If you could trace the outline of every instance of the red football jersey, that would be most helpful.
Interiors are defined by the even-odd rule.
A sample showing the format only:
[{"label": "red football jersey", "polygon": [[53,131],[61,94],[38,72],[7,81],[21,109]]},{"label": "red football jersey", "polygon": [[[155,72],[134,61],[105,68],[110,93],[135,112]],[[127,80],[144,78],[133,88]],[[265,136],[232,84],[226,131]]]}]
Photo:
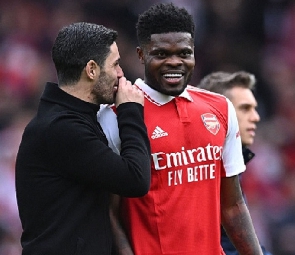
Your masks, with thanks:
[{"label": "red football jersey", "polygon": [[[151,143],[152,177],[150,191],[142,198],[122,198],[122,211],[124,221],[132,247],[136,255],[153,255],[168,254],[187,255],[204,254],[209,255],[224,254],[220,244],[220,178],[236,175],[246,170],[243,162],[238,125],[234,109],[231,103],[223,96],[190,86],[178,97],[163,95],[147,86],[142,80],[138,79],[135,84],[145,92],[144,117]],[[115,113],[109,106],[98,112],[98,120],[101,124],[109,141],[109,145],[119,154],[120,148],[120,142]]]}]

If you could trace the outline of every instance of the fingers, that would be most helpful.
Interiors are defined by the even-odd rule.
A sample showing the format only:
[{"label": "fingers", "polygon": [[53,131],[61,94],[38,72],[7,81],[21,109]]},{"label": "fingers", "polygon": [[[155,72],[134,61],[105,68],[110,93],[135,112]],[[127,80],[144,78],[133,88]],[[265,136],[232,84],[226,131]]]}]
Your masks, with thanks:
[{"label": "fingers", "polygon": [[132,83],[124,77],[123,77],[119,79],[119,84],[115,102],[116,106],[118,106],[123,103],[129,102],[133,102],[142,104],[143,106],[144,101],[144,97],[143,92],[136,87],[137,86],[132,85]]},{"label": "fingers", "polygon": [[119,79],[119,87],[118,89],[126,91],[124,90],[133,90],[134,88],[134,87],[131,82],[124,77],[123,77]]}]

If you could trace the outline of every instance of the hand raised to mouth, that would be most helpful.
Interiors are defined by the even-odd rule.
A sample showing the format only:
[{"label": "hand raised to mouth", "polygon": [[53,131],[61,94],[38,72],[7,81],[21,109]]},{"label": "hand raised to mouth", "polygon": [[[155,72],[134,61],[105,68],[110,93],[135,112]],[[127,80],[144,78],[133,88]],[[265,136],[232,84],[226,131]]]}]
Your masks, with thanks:
[{"label": "hand raised to mouth", "polygon": [[131,82],[124,77],[119,78],[119,82],[116,93],[115,104],[117,108],[120,104],[128,102],[133,102],[138,103],[142,105],[144,105],[144,96],[142,91],[140,90],[135,86],[133,86]]}]

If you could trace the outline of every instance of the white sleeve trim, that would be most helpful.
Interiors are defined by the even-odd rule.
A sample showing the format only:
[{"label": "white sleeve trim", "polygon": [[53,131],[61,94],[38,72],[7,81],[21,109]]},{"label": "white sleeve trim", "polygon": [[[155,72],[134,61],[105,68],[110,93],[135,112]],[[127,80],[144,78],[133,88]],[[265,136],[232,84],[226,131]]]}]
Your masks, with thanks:
[{"label": "white sleeve trim", "polygon": [[240,174],[246,170],[246,167],[244,163],[242,151],[242,144],[239,129],[238,123],[235,110],[233,105],[231,101],[226,98],[228,105],[228,128],[225,142],[223,152],[223,160],[224,168],[226,173],[226,177],[229,177]]},{"label": "white sleeve trim", "polygon": [[101,105],[100,109],[97,114],[97,120],[100,124],[105,134],[108,141],[108,145],[115,153],[120,154],[121,146],[121,141],[119,136],[119,132],[117,119],[117,115],[109,105]]}]

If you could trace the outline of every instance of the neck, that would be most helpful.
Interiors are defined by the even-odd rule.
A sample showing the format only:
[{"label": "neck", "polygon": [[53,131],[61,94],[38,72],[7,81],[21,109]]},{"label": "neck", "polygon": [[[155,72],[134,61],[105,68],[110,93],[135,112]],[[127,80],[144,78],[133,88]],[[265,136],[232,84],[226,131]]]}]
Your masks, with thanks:
[{"label": "neck", "polygon": [[78,84],[62,85],[59,86],[60,88],[61,89],[67,93],[79,99],[90,103],[94,103],[94,101],[91,95],[90,89],[80,83],[76,83]]}]

